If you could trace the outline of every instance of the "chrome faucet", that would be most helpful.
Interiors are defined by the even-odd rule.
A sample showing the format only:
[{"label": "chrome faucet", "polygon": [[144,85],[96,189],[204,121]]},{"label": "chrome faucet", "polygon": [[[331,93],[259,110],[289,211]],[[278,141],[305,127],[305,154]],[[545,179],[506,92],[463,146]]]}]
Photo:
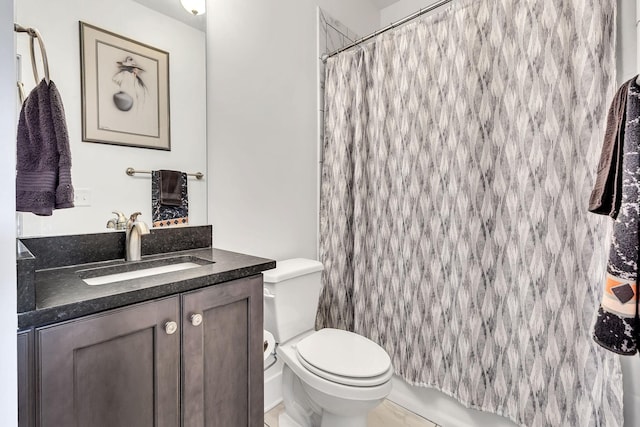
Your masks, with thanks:
[{"label": "chrome faucet", "polygon": [[137,216],[142,214],[139,212],[134,212],[126,223],[126,245],[125,249],[126,255],[126,261],[137,261],[141,260],[141,236],[144,235],[150,234],[147,224],[142,221],[137,219]]},{"label": "chrome faucet", "polygon": [[127,218],[122,212],[118,211],[111,212],[117,215],[117,217],[110,219],[107,223],[106,228],[110,229],[121,230],[126,230]]}]

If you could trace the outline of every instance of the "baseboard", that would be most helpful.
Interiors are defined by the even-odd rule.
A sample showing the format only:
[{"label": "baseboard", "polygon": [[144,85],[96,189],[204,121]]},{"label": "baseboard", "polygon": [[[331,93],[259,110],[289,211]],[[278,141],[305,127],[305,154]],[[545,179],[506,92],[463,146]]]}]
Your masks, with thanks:
[{"label": "baseboard", "polygon": [[467,408],[454,399],[435,389],[412,386],[396,375],[392,379],[393,388],[387,399],[441,426],[452,427],[518,427],[512,421],[500,416]]},{"label": "baseboard", "polygon": [[264,411],[265,413],[277,406],[282,400],[282,371],[283,363],[280,360],[264,372]]}]

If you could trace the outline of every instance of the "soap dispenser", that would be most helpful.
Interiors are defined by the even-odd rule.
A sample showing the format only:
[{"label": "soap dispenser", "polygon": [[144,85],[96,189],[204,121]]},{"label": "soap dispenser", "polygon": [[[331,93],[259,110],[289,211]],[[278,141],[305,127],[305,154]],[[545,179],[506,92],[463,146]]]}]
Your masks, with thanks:
[{"label": "soap dispenser", "polygon": [[119,211],[113,211],[112,213],[116,214],[118,216],[107,221],[107,223],[106,228],[110,229],[119,230],[126,230],[127,220],[126,216],[121,212]]}]

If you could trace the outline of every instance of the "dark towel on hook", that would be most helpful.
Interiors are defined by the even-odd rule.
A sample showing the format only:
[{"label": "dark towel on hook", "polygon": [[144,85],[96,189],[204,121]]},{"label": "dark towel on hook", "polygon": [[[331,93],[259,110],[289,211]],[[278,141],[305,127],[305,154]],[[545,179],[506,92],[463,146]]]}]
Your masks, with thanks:
[{"label": "dark towel on hook", "polygon": [[71,156],[64,110],[60,95],[53,81],[47,82],[43,79],[24,101],[20,114],[17,133],[16,210],[44,216],[52,215],[52,209],[73,208],[74,193],[71,178]]},{"label": "dark towel on hook", "polygon": [[636,80],[637,76],[624,83],[618,90],[613,99],[608,112],[604,141],[600,158],[597,169],[597,178],[589,200],[589,211],[597,214],[608,215],[615,219],[619,212],[622,196],[622,163],[628,93],[630,84]]},{"label": "dark towel on hook", "polygon": [[182,202],[182,172],[169,170],[159,170],[160,192],[160,204],[168,206],[181,206]]}]

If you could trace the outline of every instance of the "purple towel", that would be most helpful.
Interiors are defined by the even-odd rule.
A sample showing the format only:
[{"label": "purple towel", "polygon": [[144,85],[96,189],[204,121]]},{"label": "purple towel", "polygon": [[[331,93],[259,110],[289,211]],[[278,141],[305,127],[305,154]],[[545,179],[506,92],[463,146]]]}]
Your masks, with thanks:
[{"label": "purple towel", "polygon": [[46,216],[52,215],[52,210],[73,207],[73,188],[71,180],[71,159],[68,134],[61,97],[53,81],[48,84],[43,79],[32,91],[24,102],[19,118],[17,140],[16,210]]}]

